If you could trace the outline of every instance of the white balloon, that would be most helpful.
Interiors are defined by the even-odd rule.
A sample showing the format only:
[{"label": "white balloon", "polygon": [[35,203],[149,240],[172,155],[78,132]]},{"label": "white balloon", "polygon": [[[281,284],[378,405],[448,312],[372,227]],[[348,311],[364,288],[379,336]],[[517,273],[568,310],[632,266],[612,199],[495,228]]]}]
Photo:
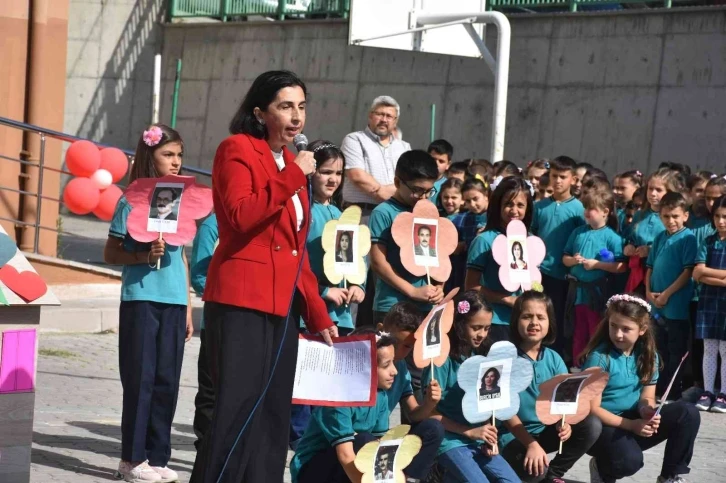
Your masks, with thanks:
[{"label": "white balloon", "polygon": [[101,191],[107,188],[112,184],[113,179],[112,175],[108,170],[104,169],[99,169],[90,177]]}]

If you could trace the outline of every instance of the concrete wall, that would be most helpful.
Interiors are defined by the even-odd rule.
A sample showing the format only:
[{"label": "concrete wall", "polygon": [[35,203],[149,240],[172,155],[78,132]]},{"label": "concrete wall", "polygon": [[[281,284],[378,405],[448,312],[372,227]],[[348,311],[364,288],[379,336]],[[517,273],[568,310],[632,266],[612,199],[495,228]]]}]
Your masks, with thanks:
[{"label": "concrete wall", "polygon": [[[635,167],[648,172],[664,160],[687,162],[695,168],[725,169],[726,133],[726,11],[687,9],[595,14],[512,16],[512,45],[505,157],[518,163],[535,157],[567,154],[602,167],[610,173]],[[188,24],[167,25],[163,33],[164,73],[162,119],[169,119],[176,58],[184,59],[177,126],[184,137],[189,163],[209,169],[217,144],[226,136],[228,123],[253,79],[264,70],[284,68],[299,73],[307,83],[311,94],[306,131],[310,139],[323,137],[339,143],[346,133],[364,127],[369,102],[378,94],[393,95],[403,107],[400,122],[405,138],[417,147],[425,147],[429,139],[430,105],[436,103],[436,135],[449,139],[455,146],[457,159],[474,156],[488,157],[492,107],[492,76],[482,60],[437,55],[347,46],[347,22],[296,22],[278,23]]]},{"label": "concrete wall", "polygon": [[163,18],[163,0],[70,0],[70,13],[67,67],[65,118],[64,130],[69,133],[124,148],[134,148],[140,133],[151,118],[151,105],[154,55],[161,44],[161,22]]}]

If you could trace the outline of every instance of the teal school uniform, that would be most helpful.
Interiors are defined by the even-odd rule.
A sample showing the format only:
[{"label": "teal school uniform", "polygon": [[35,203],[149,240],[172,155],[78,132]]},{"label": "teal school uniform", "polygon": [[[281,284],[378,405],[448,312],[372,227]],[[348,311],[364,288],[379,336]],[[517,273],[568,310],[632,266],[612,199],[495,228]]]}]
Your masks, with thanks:
[{"label": "teal school uniform", "polygon": [[[398,214],[412,211],[411,207],[404,205],[395,199],[391,198],[377,206],[372,212],[369,222],[372,243],[382,245],[386,250],[386,258],[395,273],[415,287],[421,287],[427,284],[426,276],[418,277],[411,274],[403,267],[400,257],[400,249],[393,239],[391,233],[391,228],[393,221]],[[406,296],[386,283],[377,276],[373,311],[387,312],[398,302],[410,300]],[[432,308],[432,304],[419,302],[415,305],[426,314]]]},{"label": "teal school uniform", "polygon": [[[465,393],[458,384],[457,372],[465,359],[455,360],[449,357],[441,367],[434,366],[434,378],[438,381],[442,392],[441,398],[436,408],[439,413],[451,420],[471,428],[482,425],[469,423],[463,415],[462,402]],[[478,447],[484,444],[484,440],[473,440],[453,432],[445,431],[444,437],[438,451],[437,455],[443,454],[452,449],[464,446]],[[422,387],[429,387],[431,380],[431,365],[423,369],[422,378]]]},{"label": "teal school uniform", "polygon": [[[621,415],[628,412],[637,410],[638,404],[643,386],[637,371],[637,362],[640,352],[637,348],[628,356],[613,347],[607,342],[597,347],[588,357],[583,366],[583,370],[592,367],[600,367],[609,373],[609,380],[602,394],[602,400],[601,407],[616,415]],[[648,385],[655,385],[659,378],[658,366],[659,362],[656,354],[655,371]]]},{"label": "teal school uniform", "polygon": [[567,269],[562,262],[563,250],[570,234],[577,228],[585,223],[584,216],[584,208],[581,202],[576,198],[572,197],[562,202],[558,202],[550,197],[534,204],[534,214],[531,229],[532,233],[542,239],[546,247],[546,255],[540,267],[542,273],[560,280],[565,280]]},{"label": "teal school uniform", "polygon": [[[198,296],[202,296],[206,283],[207,274],[210,263],[219,238],[216,214],[212,214],[204,220],[198,229],[193,242],[193,246],[190,264],[190,276],[192,288]],[[201,325],[201,329],[205,329],[205,321],[202,316]]]},{"label": "teal school uniform", "polygon": [[388,400],[389,412],[392,412],[398,403],[404,398],[413,395],[412,380],[405,358],[404,360],[395,361],[395,366],[397,370],[397,374],[391,387],[386,391]]},{"label": "teal school uniform", "polygon": [[[319,292],[322,298],[325,296],[332,285],[328,282],[324,272],[323,260],[324,256],[324,251],[322,245],[322,233],[327,222],[339,219],[342,213],[337,207],[331,204],[325,205],[316,201],[313,204],[311,211],[311,222],[307,238],[307,250],[311,268],[319,282]],[[354,326],[350,310],[350,306],[343,305],[336,307],[333,303],[326,300],[326,305],[328,309],[328,313],[334,323],[339,327],[353,330]],[[345,287],[343,281],[334,287],[341,288]],[[305,327],[301,319],[300,324],[301,329]],[[365,289],[364,284],[361,288]]]},{"label": "teal school uniform", "polygon": [[441,189],[442,185],[449,179],[445,176],[444,176],[434,182],[435,193],[429,199],[434,205],[438,206],[438,200],[441,193]]},{"label": "teal school uniform", "polygon": [[[495,238],[502,233],[498,230],[488,230],[476,236],[469,249],[468,253],[467,268],[479,271],[481,273],[480,284],[490,290],[516,296],[522,294],[521,290],[514,292],[508,292],[501,284],[499,277],[499,266],[492,256],[492,246]],[[508,325],[511,317],[511,307],[503,304],[496,303],[492,303],[493,315],[492,323],[499,325]]]},{"label": "teal school uniform", "polygon": [[[539,386],[544,382],[558,375],[568,373],[568,369],[560,355],[550,348],[544,347],[540,350],[536,361],[523,352],[518,351],[519,357],[531,362],[533,369],[533,378],[529,387],[524,391],[520,393],[520,408],[517,415],[530,435],[539,435],[546,427],[538,418],[535,410],[537,397],[539,396],[540,392]],[[500,445],[504,447],[516,438],[514,435],[505,429],[502,429],[499,439]]]},{"label": "teal school uniform", "polygon": [[617,208],[617,215],[619,226],[619,232],[623,239],[628,239],[631,227],[631,224],[626,221],[627,217],[626,211],[622,208]]},{"label": "teal school uniform", "polygon": [[376,396],[376,404],[371,407],[318,407],[314,408],[307,428],[290,463],[291,482],[296,483],[300,469],[318,453],[325,450],[329,447],[354,440],[356,434],[366,432],[378,437],[382,436],[388,431],[390,411],[386,391],[379,389]]},{"label": "teal school uniform", "polygon": [[[575,229],[569,237],[565,246],[564,255],[574,256],[578,253],[586,259],[603,260],[599,253],[603,247],[613,253],[616,262],[625,260],[623,253],[623,240],[613,229],[606,225],[596,230],[586,224]],[[594,282],[610,275],[609,272],[600,269],[586,270],[583,265],[578,264],[569,268],[571,275],[583,282]],[[589,303],[589,295],[586,289],[578,287],[575,305],[585,304]]]},{"label": "teal school uniform", "polygon": [[[716,233],[716,229],[712,225],[711,220],[707,217],[698,217],[693,213],[691,212],[689,219],[686,225],[690,228],[696,238],[697,246],[699,251],[704,244],[705,246],[706,239],[710,236]],[[697,302],[701,285],[694,281],[694,293],[693,300]]]},{"label": "teal school uniform", "polygon": [[657,235],[666,230],[661,220],[658,212],[651,210],[645,212],[641,210],[637,212],[634,216],[629,235],[629,242],[633,244],[636,248],[642,246],[648,246],[652,245]]},{"label": "teal school uniform", "polygon": [[[690,229],[685,227],[671,235],[666,231],[661,232],[655,239],[651,248],[645,265],[652,270],[650,280],[651,284],[650,291],[659,293],[663,291],[675,281],[685,269],[694,267],[697,253],[697,246],[696,239]],[[686,285],[671,296],[664,308],[659,309],[652,305],[652,314],[659,314],[671,320],[689,320],[689,303],[693,295],[693,282],[690,278]]]},{"label": "teal school uniform", "polygon": [[[121,301],[145,301],[187,306],[188,299],[187,270],[182,255],[184,247],[178,247],[167,244],[158,270],[146,263],[123,266],[122,273]],[[126,223],[131,207],[123,195],[119,200],[109,227],[109,236],[123,240],[123,249],[128,252],[149,251],[150,243],[139,243],[132,239],[128,232]]]}]

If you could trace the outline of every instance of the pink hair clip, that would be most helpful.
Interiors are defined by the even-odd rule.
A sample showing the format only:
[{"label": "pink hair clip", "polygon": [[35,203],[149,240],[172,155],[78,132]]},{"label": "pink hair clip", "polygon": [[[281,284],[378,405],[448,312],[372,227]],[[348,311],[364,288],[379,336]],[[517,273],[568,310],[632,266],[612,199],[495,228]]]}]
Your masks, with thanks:
[{"label": "pink hair clip", "polygon": [[163,133],[161,129],[157,126],[152,126],[149,130],[145,130],[143,134],[143,141],[147,146],[152,147],[158,145],[161,141],[163,137]]},{"label": "pink hair clip", "polygon": [[636,170],[636,175],[640,177],[642,177],[642,174],[640,170]]},{"label": "pink hair clip", "polygon": [[459,314],[467,314],[470,310],[470,305],[468,301],[464,300],[463,300],[459,302],[457,306],[457,310]]}]

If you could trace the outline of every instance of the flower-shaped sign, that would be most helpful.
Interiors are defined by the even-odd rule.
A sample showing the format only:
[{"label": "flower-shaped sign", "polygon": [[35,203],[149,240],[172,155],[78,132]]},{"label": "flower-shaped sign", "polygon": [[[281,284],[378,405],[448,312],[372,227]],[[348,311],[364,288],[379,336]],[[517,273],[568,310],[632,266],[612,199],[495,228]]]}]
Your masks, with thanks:
[{"label": "flower-shaped sign", "polygon": [[[0,282],[8,289],[21,298],[24,302],[29,303],[41,298],[48,291],[48,287],[42,278],[36,272],[29,270],[23,270],[22,267],[15,267],[8,263],[15,258],[18,251],[14,241],[0,228]],[[0,305],[10,305],[10,304],[0,285]]]},{"label": "flower-shaped sign", "polygon": [[407,271],[416,276],[427,276],[442,283],[447,281],[452,269],[449,256],[453,253],[458,244],[458,234],[456,228],[452,222],[446,218],[439,218],[438,210],[434,204],[430,201],[423,199],[416,203],[411,213],[401,213],[394,219],[391,229],[392,236],[395,242],[400,248],[400,255],[401,263]]},{"label": "flower-shaped sign", "polygon": [[[424,321],[414,333],[415,340],[413,352],[414,364],[421,369],[433,363],[439,367],[443,365],[449,356],[450,344],[448,333],[453,325],[454,307],[453,299],[460,289],[455,288],[436,306],[431,310]],[[433,379],[433,369],[431,373]]]},{"label": "flower-shaped sign", "polygon": [[516,348],[511,342],[501,341],[493,344],[487,356],[475,356],[468,359],[461,365],[458,374],[458,383],[465,393],[462,403],[462,411],[465,418],[472,424],[481,423],[493,417],[500,420],[508,420],[518,413],[520,402],[519,394],[529,386],[533,376],[533,369],[531,363],[518,357]]},{"label": "flower-shaped sign", "polygon": [[411,426],[405,425],[400,425],[389,430],[381,439],[367,443],[357,454],[354,463],[356,467],[363,475],[360,483],[406,483],[406,478],[403,471],[412,461],[422,447],[422,440],[417,436],[408,434]]},{"label": "flower-shaped sign", "polygon": [[322,235],[322,247],[325,253],[323,260],[324,274],[331,283],[336,285],[345,279],[348,283],[360,285],[365,282],[367,275],[367,268],[363,257],[368,254],[371,244],[369,228],[365,225],[360,225],[361,208],[354,205],[346,209],[339,219],[330,221],[325,224]]},{"label": "flower-shaped sign", "polygon": [[518,220],[512,220],[507,226],[506,235],[500,235],[495,238],[492,247],[493,259],[500,265],[499,278],[503,287],[510,292],[515,292],[521,287],[525,290],[531,289],[533,282],[541,282],[541,274],[538,267],[544,259],[546,252],[545,244],[540,238],[533,236],[528,236],[525,224]]},{"label": "flower-shaped sign", "polygon": [[209,214],[213,206],[211,189],[195,182],[195,178],[190,176],[169,175],[159,178],[143,178],[135,180],[126,190],[125,197],[132,208],[127,221],[128,232],[134,240],[144,243],[150,242],[161,237],[169,244],[175,246],[182,246],[193,240],[196,232],[196,220]]},{"label": "flower-shaped sign", "polygon": [[546,425],[550,425],[562,420],[562,416],[567,416],[567,421],[571,424],[577,424],[588,416],[591,407],[590,402],[601,394],[606,386],[609,379],[609,374],[598,367],[593,367],[576,374],[562,374],[554,377],[540,384],[539,388],[540,392],[536,402],[536,413],[539,420]]}]

